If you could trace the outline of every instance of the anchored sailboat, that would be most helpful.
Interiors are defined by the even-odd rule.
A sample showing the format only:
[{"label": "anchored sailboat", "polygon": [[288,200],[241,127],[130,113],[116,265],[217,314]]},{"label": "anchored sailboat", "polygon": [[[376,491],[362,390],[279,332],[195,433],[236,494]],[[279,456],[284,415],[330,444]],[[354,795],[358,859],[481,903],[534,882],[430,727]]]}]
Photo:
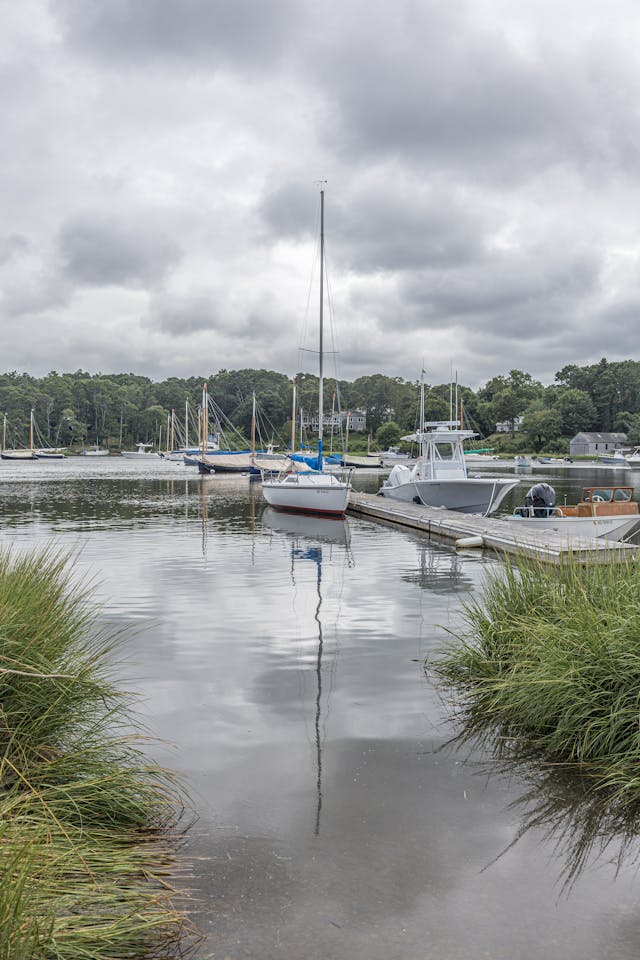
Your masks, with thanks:
[{"label": "anchored sailboat", "polygon": [[313,458],[291,454],[291,460],[304,463],[310,469],[305,472],[287,472],[275,479],[268,479],[263,475],[262,489],[265,500],[275,508],[292,511],[342,517],[346,511],[351,483],[323,470],[323,320],[324,298],[324,189],[320,188],[320,290],[319,313],[319,407],[317,456]]}]

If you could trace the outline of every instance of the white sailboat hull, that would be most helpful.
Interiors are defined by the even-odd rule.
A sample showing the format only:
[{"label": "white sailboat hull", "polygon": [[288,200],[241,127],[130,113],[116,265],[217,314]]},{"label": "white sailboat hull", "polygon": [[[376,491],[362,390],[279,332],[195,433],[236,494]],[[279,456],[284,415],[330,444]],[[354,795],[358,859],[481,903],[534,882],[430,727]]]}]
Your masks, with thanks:
[{"label": "white sailboat hull", "polygon": [[0,455],[2,459],[13,460],[35,460],[36,458],[35,451],[30,449],[5,449]]},{"label": "white sailboat hull", "polygon": [[507,478],[469,478],[432,480],[410,480],[406,482],[382,487],[380,494],[385,497],[432,507],[440,507],[461,512],[479,514],[494,513],[504,498],[520,481]]},{"label": "white sailboat hull", "polygon": [[640,525],[640,516],[636,515],[628,516],[614,516],[580,517],[563,517],[559,516],[545,517],[530,517],[512,516],[507,519],[525,530],[541,532],[550,531],[562,533],[567,539],[586,538],[601,538],[614,541],[618,541],[631,535]]},{"label": "white sailboat hull", "polygon": [[263,496],[267,503],[274,508],[304,513],[334,516],[342,516],[347,510],[350,485],[329,474],[300,474],[296,473],[277,480],[263,480],[262,487]]}]

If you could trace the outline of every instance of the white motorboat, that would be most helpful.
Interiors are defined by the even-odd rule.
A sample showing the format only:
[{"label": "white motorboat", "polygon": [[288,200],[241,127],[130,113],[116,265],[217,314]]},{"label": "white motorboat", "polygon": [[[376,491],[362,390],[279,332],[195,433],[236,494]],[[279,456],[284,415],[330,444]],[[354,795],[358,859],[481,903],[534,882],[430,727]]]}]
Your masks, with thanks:
[{"label": "white motorboat", "polygon": [[567,539],[576,540],[580,538],[600,538],[617,541],[627,538],[640,527],[640,514],[637,502],[633,500],[634,487],[614,486],[598,486],[583,488],[580,501],[574,505],[556,505],[555,490],[549,484],[539,483],[530,488],[526,496],[524,505],[517,508],[508,520],[524,530],[532,529],[538,532],[551,531],[562,533]]},{"label": "white motorboat", "polygon": [[376,462],[380,467],[392,467],[398,464],[408,465],[414,464],[416,458],[407,453],[401,452],[398,447],[391,447],[387,450],[368,454],[369,459]]},{"label": "white motorboat", "polygon": [[598,462],[605,466],[615,466],[628,467],[627,457],[624,450],[625,449],[615,449],[612,453],[598,454]]},{"label": "white motorboat", "polygon": [[147,458],[154,458],[159,455],[155,453],[150,448],[154,445],[150,443],[139,443],[135,446],[138,448],[134,451],[121,451],[122,456],[129,459]]},{"label": "white motorboat", "polygon": [[350,488],[350,481],[323,470],[323,311],[324,289],[324,189],[320,188],[320,290],[319,313],[319,424],[317,457],[298,457],[293,453],[291,459],[304,462],[309,468],[308,472],[286,472],[274,479],[270,479],[266,473],[262,474],[262,488],[264,497],[268,504],[279,509],[324,515],[341,516],[346,512]]},{"label": "white motorboat", "polygon": [[635,447],[630,454],[626,455],[626,464],[629,468],[634,469],[640,469],[640,447]]},{"label": "white motorboat", "polygon": [[494,512],[508,493],[520,482],[517,478],[469,476],[463,442],[478,435],[472,431],[459,428],[459,421],[431,421],[424,423],[424,381],[421,386],[420,403],[420,423],[423,429],[414,435],[403,437],[403,441],[418,442],[421,454],[413,468],[399,464],[395,466],[379,491],[381,496],[393,499],[468,513],[487,515]]}]

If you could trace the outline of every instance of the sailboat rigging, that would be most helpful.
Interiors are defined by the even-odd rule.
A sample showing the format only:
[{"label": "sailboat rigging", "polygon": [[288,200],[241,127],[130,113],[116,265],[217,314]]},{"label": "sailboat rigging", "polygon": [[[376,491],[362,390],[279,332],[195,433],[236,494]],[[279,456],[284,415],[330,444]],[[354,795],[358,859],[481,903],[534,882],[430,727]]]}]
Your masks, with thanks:
[{"label": "sailboat rigging", "polygon": [[307,457],[292,453],[290,460],[307,465],[308,471],[294,472],[290,469],[276,479],[269,479],[263,474],[262,488],[264,497],[268,504],[279,509],[332,516],[342,516],[346,512],[350,488],[349,475],[344,479],[324,471],[323,448],[323,430],[324,420],[323,399],[324,377],[323,361],[324,355],[323,330],[324,308],[324,189],[321,185],[320,194],[320,288],[319,311],[319,384],[318,407],[318,441],[316,457]]}]

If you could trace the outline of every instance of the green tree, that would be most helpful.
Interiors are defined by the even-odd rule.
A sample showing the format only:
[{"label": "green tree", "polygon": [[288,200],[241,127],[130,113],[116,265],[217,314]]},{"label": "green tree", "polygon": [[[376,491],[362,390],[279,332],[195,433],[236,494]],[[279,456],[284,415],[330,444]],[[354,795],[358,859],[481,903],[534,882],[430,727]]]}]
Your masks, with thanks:
[{"label": "green tree", "polygon": [[534,450],[539,451],[562,435],[560,414],[553,408],[546,405],[541,398],[532,402],[524,411],[521,429],[527,436]]},{"label": "green tree", "polygon": [[510,424],[510,431],[513,437],[515,430],[515,422],[517,418],[522,416],[526,408],[532,401],[541,397],[544,392],[542,384],[532,378],[530,374],[515,369],[510,371],[509,377],[498,376],[491,379],[478,393],[478,413],[484,423],[488,433],[493,433],[498,422],[506,422]]},{"label": "green tree", "polygon": [[596,421],[597,414],[595,406],[588,393],[578,389],[569,388],[559,391],[552,406],[559,418],[561,434],[571,436],[579,432],[591,429]]},{"label": "green tree", "polygon": [[378,448],[385,450],[396,445],[400,442],[403,433],[399,425],[393,421],[390,421],[381,425],[377,430],[375,434],[375,441]]}]

